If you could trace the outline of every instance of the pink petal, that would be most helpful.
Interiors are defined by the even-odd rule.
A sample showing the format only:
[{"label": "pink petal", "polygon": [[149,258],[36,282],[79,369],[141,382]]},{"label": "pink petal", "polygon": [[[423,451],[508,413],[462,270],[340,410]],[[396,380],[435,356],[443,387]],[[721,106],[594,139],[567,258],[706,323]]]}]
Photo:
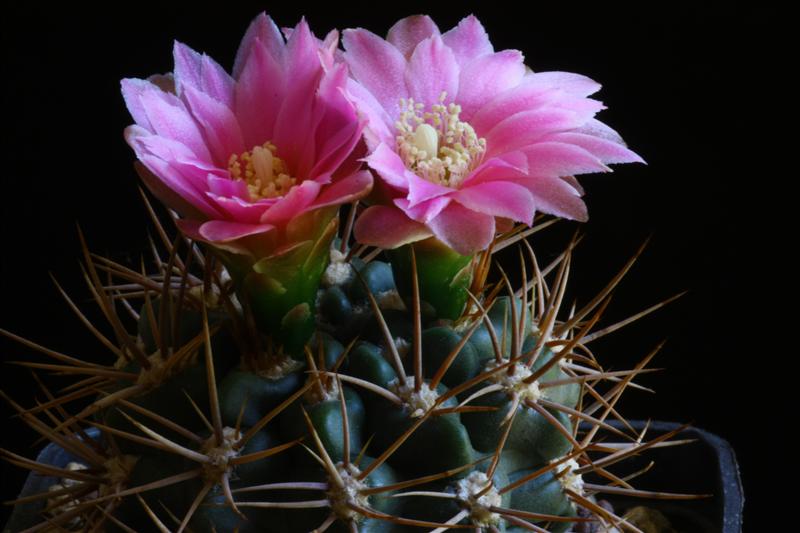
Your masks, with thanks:
[{"label": "pink petal", "polygon": [[236,197],[227,197],[215,195],[211,193],[206,193],[214,202],[219,210],[225,214],[224,218],[236,221],[236,222],[252,224],[259,224],[264,211],[268,208],[269,204],[253,203],[248,202]]},{"label": "pink petal", "polygon": [[339,30],[333,29],[325,36],[320,45],[320,57],[324,69],[328,70],[333,68],[336,63],[345,63],[343,59],[342,52],[338,47],[339,41]]},{"label": "pink petal", "polygon": [[155,171],[161,172],[162,166],[167,166],[163,161],[153,158],[149,165],[142,161],[137,161],[134,166],[136,171],[149,191],[163,203],[184,216],[204,219],[210,216],[218,216],[217,210],[193,190],[184,190],[179,181],[178,190],[171,185],[172,178],[162,178],[156,175]]},{"label": "pink petal", "polygon": [[207,178],[208,192],[220,196],[231,198],[235,197],[249,200],[249,194],[245,180],[239,179],[232,179],[228,177],[220,177],[208,174]]},{"label": "pink petal", "polygon": [[431,231],[424,225],[410,219],[398,209],[385,206],[371,206],[360,214],[354,226],[354,234],[358,242],[386,249],[390,249],[427,238],[431,236]]},{"label": "pink petal", "polygon": [[200,159],[187,147],[178,141],[152,134],[137,126],[130,126],[125,132],[126,139],[136,152],[141,160],[145,155],[154,156],[164,161],[181,174],[184,183],[202,195],[207,189],[207,178],[209,174],[219,175],[228,174],[209,162]]},{"label": "pink petal", "polygon": [[446,102],[452,102],[458,93],[459,81],[459,68],[452,51],[443,42],[441,37],[435,35],[420,42],[415,49],[409,61],[405,74],[405,80],[409,96],[420,102],[430,105],[438,102],[441,94],[446,93]]},{"label": "pink petal", "polygon": [[321,185],[312,180],[306,180],[299,185],[293,186],[284,197],[280,198],[270,207],[264,212],[261,218],[261,223],[273,224],[278,225],[284,223],[307,210],[313,204],[320,191]]},{"label": "pink petal", "polygon": [[387,38],[388,42],[395,46],[406,58],[410,57],[418,43],[427,38],[433,35],[440,35],[439,29],[429,16],[425,15],[414,15],[402,19],[395,23],[388,31]]},{"label": "pink petal", "polygon": [[502,121],[485,135],[487,142],[487,157],[519,149],[531,144],[548,134],[569,130],[578,127],[586,122],[586,117],[571,110],[552,108],[547,108],[518,113],[509,117]]},{"label": "pink petal", "polygon": [[372,174],[368,171],[364,170],[342,179],[340,179],[323,188],[321,192],[314,202],[312,207],[314,209],[331,205],[339,205],[352,202],[367,195],[371,189],[373,184]]},{"label": "pink petal", "polygon": [[198,232],[202,239],[212,243],[233,241],[240,238],[263,233],[274,229],[274,226],[267,224],[250,224],[220,220],[213,220],[204,223],[200,226]]},{"label": "pink petal", "polygon": [[233,105],[233,95],[234,81],[223,68],[207,55],[198,53],[187,46],[176,41],[174,45],[173,53],[175,64],[174,74],[177,94],[181,95],[186,87],[192,87],[207,94],[218,101],[229,107]]},{"label": "pink petal", "polygon": [[582,133],[590,135],[615,142],[620,144],[624,144],[622,137],[612,128],[596,119],[593,118],[589,120],[577,130],[578,133]]},{"label": "pink petal", "polygon": [[199,212],[203,214],[205,218],[214,218],[220,216],[220,213],[204,194],[188,184],[186,178],[176,169],[164,160],[151,155],[139,155],[139,159],[149,172],[140,174],[148,189],[166,205],[174,209],[184,216],[193,216]]},{"label": "pink petal", "polygon": [[404,198],[397,198],[392,202],[408,216],[414,220],[426,224],[441,213],[440,212],[450,204],[452,198],[445,196],[440,196],[423,202],[411,208],[409,201]]},{"label": "pink petal", "polygon": [[583,196],[585,193],[585,191],[578,181],[574,176],[560,176],[560,178],[576,191],[578,195]]},{"label": "pink petal", "polygon": [[588,217],[586,206],[580,198],[580,193],[562,179],[558,178],[538,178],[534,177],[516,182],[525,187],[533,194],[537,209],[543,212],[573,220],[586,221]]},{"label": "pink petal", "polygon": [[278,64],[282,63],[285,44],[280,31],[272,19],[264,13],[260,13],[250,24],[240,45],[236,55],[233,70],[233,74],[236,79],[239,79],[248,61],[255,48],[265,48],[265,50]]},{"label": "pink petal", "polygon": [[186,86],[184,96],[195,119],[202,127],[211,152],[217,165],[223,168],[227,167],[231,154],[239,154],[246,150],[241,130],[238,122],[232,111],[224,104],[191,86]]},{"label": "pink petal", "polygon": [[345,64],[337,64],[323,76],[317,94],[317,104],[325,111],[316,128],[314,141],[317,146],[317,160],[307,176],[320,182],[319,177],[324,175],[331,176],[352,151],[360,138],[360,134],[364,124],[359,118],[354,106],[345,96],[344,89],[347,78],[347,69]]},{"label": "pink petal", "polygon": [[343,43],[346,51],[344,55],[353,77],[370,92],[385,110],[392,116],[396,114],[399,104],[399,99],[408,96],[404,79],[404,74],[406,67],[406,60],[398,49],[371,32],[363,29],[352,29],[343,31]]},{"label": "pink petal", "polygon": [[146,90],[140,94],[139,100],[154,133],[160,136],[174,140],[188,147],[199,158],[210,161],[211,157],[202,134],[198,126],[182,103],[176,103],[173,96],[156,89],[152,90]]},{"label": "pink petal", "polygon": [[304,18],[296,27],[287,43],[286,74],[287,91],[284,97],[275,126],[272,140],[277,147],[279,156],[287,162],[295,176],[307,177],[315,159],[315,144],[313,140],[313,133],[316,125],[315,121],[314,96],[323,72],[318,53],[317,41],[311,33]]},{"label": "pink petal", "polygon": [[601,85],[588,77],[578,74],[566,72],[552,71],[548,72],[542,72],[532,73],[527,76],[525,82],[532,87],[539,87],[543,89],[559,89],[573,96],[581,97],[585,97],[595,93],[600,90]]},{"label": "pink petal", "polygon": [[392,132],[394,127],[393,121],[381,104],[375,98],[364,86],[352,79],[347,80],[347,93],[350,99],[358,109],[359,114],[363,115],[367,122],[366,126],[363,132],[364,139],[367,145],[371,150],[376,148],[381,143],[392,143],[394,139]]},{"label": "pink petal", "polygon": [[369,166],[375,170],[386,183],[395,188],[402,190],[407,191],[409,186],[409,180],[412,174],[407,169],[403,161],[397,153],[385,144],[382,143],[365,159]]},{"label": "pink petal", "polygon": [[187,218],[182,218],[175,221],[180,231],[187,237],[193,240],[202,241],[203,239],[199,231],[203,223],[203,222]]},{"label": "pink petal", "polygon": [[459,90],[457,101],[462,109],[461,119],[468,120],[482,106],[501,93],[517,86],[525,74],[525,68],[521,52],[514,50],[505,50],[500,52],[481,56],[462,67],[460,75]]},{"label": "pink petal", "polygon": [[408,171],[406,175],[409,187],[409,193],[407,197],[410,203],[411,208],[422,202],[454,192],[451,188],[431,182],[422,178],[410,171]]},{"label": "pink petal", "polygon": [[470,15],[460,21],[458,25],[444,34],[442,38],[445,44],[451,48],[459,65],[465,65],[475,58],[487,54],[492,53],[494,50],[486,32],[482,25],[474,15]]},{"label": "pink petal", "polygon": [[529,172],[532,176],[553,177],[598,172],[607,172],[611,170],[588,151],[576,145],[557,142],[541,142],[526,147],[524,151],[528,158]]},{"label": "pink petal", "polygon": [[617,142],[594,136],[588,134],[573,132],[564,132],[555,134],[547,137],[547,139],[563,143],[571,144],[582,148],[592,154],[605,164],[624,163],[634,163],[632,162],[645,163],[642,158],[622,144]]},{"label": "pink petal", "polygon": [[532,195],[525,187],[506,181],[491,181],[463,188],[453,195],[454,199],[468,209],[490,215],[507,218],[530,225],[532,221],[536,207]]},{"label": "pink petal", "polygon": [[267,50],[260,42],[256,41],[244,65],[236,86],[235,110],[244,138],[245,144],[249,149],[272,139],[275,124],[286,89],[286,82],[282,66]]},{"label": "pink petal", "polygon": [[486,160],[467,177],[462,184],[462,188],[484,182],[500,180],[506,180],[527,177],[528,171],[528,164],[527,157],[522,151],[506,152],[500,156],[493,157]]},{"label": "pink petal", "polygon": [[453,201],[449,206],[445,209],[434,219],[428,225],[437,238],[462,255],[471,255],[488,247],[494,237],[495,231],[495,220],[493,216],[470,210]]},{"label": "pink petal", "polygon": [[520,85],[509,91],[500,94],[491,101],[481,107],[470,119],[470,123],[480,135],[484,135],[504,119],[521,112],[544,108],[557,102],[564,97],[564,93],[557,89],[537,86],[523,81]]},{"label": "pink petal", "polygon": [[[141,95],[147,90],[159,90],[154,84],[149,81],[132,78],[121,79],[121,91],[127,108],[137,125],[147,129],[152,133],[153,129],[146,112],[141,102]],[[173,96],[177,106],[179,101]]]}]

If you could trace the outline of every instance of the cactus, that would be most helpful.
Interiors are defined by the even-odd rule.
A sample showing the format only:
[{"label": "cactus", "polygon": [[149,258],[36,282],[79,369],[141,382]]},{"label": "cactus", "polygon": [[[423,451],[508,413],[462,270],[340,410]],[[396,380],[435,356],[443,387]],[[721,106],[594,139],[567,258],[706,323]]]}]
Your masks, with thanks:
[{"label": "cactus", "polygon": [[[172,263],[172,275],[146,275],[84,252],[90,286],[119,343],[86,322],[115,359],[105,365],[90,364],[5,333],[55,360],[48,363],[19,363],[35,369],[74,374],[79,380],[64,393],[53,393],[41,384],[48,401],[30,409],[9,401],[32,428],[80,459],[68,468],[40,464],[10,452],[2,452],[12,463],[63,479],[48,492],[25,497],[44,503],[43,526],[114,531],[410,531],[468,526],[483,531],[564,531],[587,519],[634,530],[624,520],[596,503],[604,491],[637,494],[606,467],[670,440],[672,433],[646,442],[628,429],[615,408],[620,397],[644,372],[656,349],[631,370],[606,372],[586,346],[618,325],[593,332],[613,289],[634,262],[641,249],[597,297],[565,315],[562,304],[575,241],[552,264],[540,270],[530,245],[521,264],[522,287],[515,291],[504,272],[496,283],[486,282],[473,293],[456,320],[440,317],[421,297],[415,246],[408,246],[402,265],[353,255],[337,239],[318,299],[317,330],[302,350],[288,351],[253,329],[251,311],[238,300],[223,264],[191,244],[177,247],[165,239],[166,255],[155,260],[163,268]],[[137,287],[128,294],[100,279],[101,268]],[[93,404],[70,416],[63,406],[76,398],[94,395]],[[410,287],[401,295],[393,279],[398,270],[407,274]],[[518,240],[514,233],[497,237],[496,249]],[[121,307],[137,321],[128,332]],[[472,263],[486,269],[491,252]],[[195,268],[181,257],[195,256]],[[594,478],[611,480],[608,488]]]},{"label": "cactus", "polygon": [[[81,236],[86,282],[108,326],[94,325],[59,286],[58,292],[109,354],[105,363],[88,362],[0,330],[49,359],[45,362],[19,361],[25,368],[75,377],[75,382],[55,393],[41,380],[42,401],[28,408],[3,395],[31,428],[70,455],[70,463],[50,465],[2,450],[6,461],[56,479],[46,492],[22,495],[14,504],[38,504],[39,520],[25,531],[386,532],[461,529],[494,532],[638,529],[597,499],[606,494],[680,499],[694,496],[638,491],[614,472],[617,462],[670,442],[679,430],[648,440],[633,430],[617,409],[623,392],[637,387],[658,347],[632,369],[607,371],[588,344],[664,305],[665,301],[618,323],[596,328],[615,288],[643,250],[639,249],[605,288],[582,306],[563,304],[577,237],[549,264],[541,268],[528,237],[552,223],[533,216],[540,211],[573,219],[587,218],[574,172],[609,170],[605,164],[641,161],[612,130],[593,118],[603,105],[587,97],[600,87],[586,77],[565,73],[532,73],[516,50],[495,53],[478,19],[469,16],[444,37],[426,16],[400,20],[383,44],[360,28],[343,32],[345,52],[337,53],[336,31],[319,41],[303,19],[283,40],[271,19],[262,14],[254,20],[242,43],[232,76],[208,57],[176,42],[173,75],[121,81],[123,95],[135,123],[125,130],[145,185],[169,210],[177,231],[174,240],[143,193],[161,244],[152,246],[152,272],[93,255]],[[518,247],[520,281],[515,285],[493,257],[511,246]],[[474,80],[459,86],[459,72]]]}]

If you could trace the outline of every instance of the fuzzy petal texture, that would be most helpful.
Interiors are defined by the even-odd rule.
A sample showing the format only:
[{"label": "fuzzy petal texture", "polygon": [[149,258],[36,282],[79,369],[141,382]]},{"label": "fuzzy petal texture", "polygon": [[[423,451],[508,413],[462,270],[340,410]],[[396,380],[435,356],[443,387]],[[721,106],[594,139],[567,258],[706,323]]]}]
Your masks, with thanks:
[{"label": "fuzzy petal texture", "polygon": [[484,250],[489,246],[495,234],[495,217],[466,208],[457,203],[452,203],[428,224],[436,237],[461,255],[471,255],[477,250]]},{"label": "fuzzy petal texture", "polygon": [[351,74],[373,95],[377,102],[393,116],[396,114],[399,98],[408,96],[404,76],[406,69],[407,61],[401,52],[395,47],[369,31],[362,29],[344,30],[343,37],[343,42],[347,51],[346,55]]},{"label": "fuzzy petal texture", "polygon": [[420,42],[414,50],[408,63],[408,67],[405,73],[405,82],[408,89],[409,96],[420,102],[437,102],[444,92],[448,98],[444,101],[452,101],[458,91],[459,81],[459,68],[452,50],[445,46],[440,37],[432,36]]},{"label": "fuzzy petal texture", "polygon": [[[609,171],[609,163],[642,162],[642,158],[626,147],[618,133],[595,118],[604,107],[601,102],[588,97],[601,89],[599,84],[583,75],[565,72],[533,72],[525,66],[521,52],[513,50],[496,51],[479,19],[470,15],[444,34],[428,16],[412,16],[396,22],[385,41],[364,30],[345,30],[343,55],[353,78],[346,88],[361,115],[369,121],[363,134],[369,152],[364,160],[384,183],[381,205],[369,208],[369,217],[388,229],[388,221],[409,220],[426,226],[436,237],[460,253],[473,254],[489,245],[498,227],[508,227],[508,219],[530,225],[537,211],[584,221],[588,214],[581,198],[583,191],[573,175]],[[365,244],[395,243],[409,239],[388,237],[366,228],[367,222],[359,222],[360,236]],[[416,234],[409,229],[418,227],[405,221],[399,235]],[[441,93],[446,92],[445,107],[439,106]],[[418,130],[424,122],[430,128]]]},{"label": "fuzzy petal texture", "polygon": [[408,60],[418,44],[426,38],[436,35],[440,35],[439,29],[430,17],[426,15],[414,15],[400,20],[389,29],[387,36],[387,41],[397,48]]},{"label": "fuzzy petal texture", "polygon": [[288,247],[286,228],[295,218],[309,211],[356,201],[371,190],[372,175],[359,170],[352,162],[365,154],[356,152],[365,122],[349,98],[347,66],[333,62],[337,33],[330,34],[324,42],[317,39],[303,19],[293,30],[286,41],[270,17],[261,14],[251,24],[239,48],[232,76],[207,55],[198,53],[182,43],[174,43],[175,69],[171,77],[122,81],[122,93],[135,124],[126,129],[126,139],[141,162],[140,174],[150,190],[162,201],[185,217],[179,223],[187,235],[235,253],[260,257],[276,247]]},{"label": "fuzzy petal texture", "polygon": [[415,221],[406,216],[401,210],[385,206],[371,206],[360,215],[354,227],[354,235],[359,242],[368,243],[387,249],[392,249],[403,245],[430,237],[432,233],[426,225]]}]

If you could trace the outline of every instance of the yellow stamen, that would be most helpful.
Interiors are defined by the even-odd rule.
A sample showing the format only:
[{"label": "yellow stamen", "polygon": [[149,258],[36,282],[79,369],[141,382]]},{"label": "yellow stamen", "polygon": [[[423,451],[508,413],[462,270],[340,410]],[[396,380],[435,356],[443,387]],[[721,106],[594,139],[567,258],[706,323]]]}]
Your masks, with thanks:
[{"label": "yellow stamen", "polygon": [[396,123],[398,152],[408,168],[426,180],[450,187],[458,187],[467,176],[481,161],[486,150],[486,142],[484,138],[479,138],[470,124],[459,119],[461,109],[459,105],[452,103],[445,105],[446,93],[442,93],[437,104],[429,106],[430,111],[425,111],[426,105],[410,99],[400,99],[401,113]]},{"label": "yellow stamen", "polygon": [[289,175],[284,161],[276,155],[276,147],[269,141],[260,146],[255,146],[252,150],[239,154],[232,154],[228,160],[228,169],[232,179],[246,181],[247,186],[251,201],[255,201],[265,198],[272,198],[286,195],[297,180]]}]

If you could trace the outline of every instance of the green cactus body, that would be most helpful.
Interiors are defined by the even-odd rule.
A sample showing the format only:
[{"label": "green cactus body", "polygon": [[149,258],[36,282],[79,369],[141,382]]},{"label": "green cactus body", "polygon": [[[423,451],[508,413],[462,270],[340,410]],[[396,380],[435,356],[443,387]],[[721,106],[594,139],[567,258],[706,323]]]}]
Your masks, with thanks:
[{"label": "green cactus body", "polygon": [[[247,305],[219,305],[223,289],[217,287],[204,313],[195,294],[182,306],[162,306],[161,294],[141,306],[136,341],[147,360],[122,361],[115,367],[126,379],[110,380],[99,399],[125,393],[125,401],[110,402],[94,414],[101,430],[108,432],[102,444],[133,457],[132,468],[119,476],[119,490],[154,486],[119,501],[113,507],[115,519],[137,531],[154,531],[152,514],[168,529],[184,524],[190,531],[292,532],[317,530],[393,533],[443,529],[450,525],[468,526],[482,531],[519,532],[535,527],[554,532],[568,531],[577,513],[576,498],[587,497],[581,475],[588,461],[575,462],[582,391],[580,358],[564,348],[571,338],[567,333],[543,343],[533,304],[518,295],[500,295],[478,304],[466,305],[463,267],[472,260],[458,256],[431,268],[439,249],[416,248],[419,271],[419,296],[409,284],[409,249],[391,252],[392,264],[377,261],[344,263],[344,253],[331,252],[331,271],[320,271],[327,261],[317,251],[294,251],[315,260],[312,274],[325,281],[314,297],[293,295],[285,301],[265,289],[246,292],[258,328],[253,337],[240,340],[234,332],[246,329]],[[251,268],[228,293],[245,296],[242,288],[271,276],[292,283],[290,252],[280,261]],[[270,321],[298,297],[316,312],[313,320],[282,329]],[[315,284],[298,283],[292,290],[304,291]],[[109,531],[126,530],[110,524]]]}]

